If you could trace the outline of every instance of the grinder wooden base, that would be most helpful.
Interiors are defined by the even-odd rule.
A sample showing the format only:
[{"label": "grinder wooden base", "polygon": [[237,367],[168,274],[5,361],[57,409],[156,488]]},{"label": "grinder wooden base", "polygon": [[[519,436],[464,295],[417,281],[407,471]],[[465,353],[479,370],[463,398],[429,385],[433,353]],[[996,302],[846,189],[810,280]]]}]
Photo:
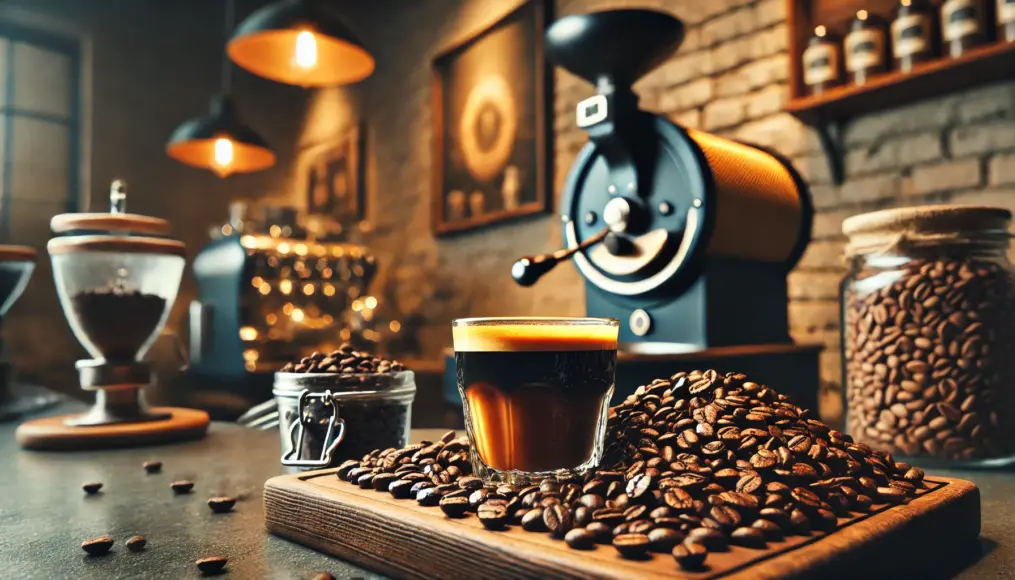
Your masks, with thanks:
[{"label": "grinder wooden base", "polygon": [[67,426],[65,420],[78,415],[65,415],[41,418],[23,423],[16,430],[17,441],[26,449],[70,451],[151,445],[195,439],[203,437],[209,425],[209,416],[204,411],[171,407],[156,407],[149,410],[154,413],[171,413],[170,418],[157,421],[81,427]]}]

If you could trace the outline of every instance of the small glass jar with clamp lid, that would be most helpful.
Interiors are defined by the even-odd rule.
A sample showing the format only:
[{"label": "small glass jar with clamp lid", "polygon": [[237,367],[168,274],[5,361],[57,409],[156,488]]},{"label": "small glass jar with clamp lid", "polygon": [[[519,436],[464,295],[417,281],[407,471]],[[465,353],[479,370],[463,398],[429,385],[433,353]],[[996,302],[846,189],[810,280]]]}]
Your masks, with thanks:
[{"label": "small glass jar with clamp lid", "polygon": [[411,408],[416,390],[414,374],[411,370],[391,373],[350,374],[278,372],[275,376],[273,393],[278,405],[279,426],[283,452],[281,461],[284,466],[301,469],[317,469],[336,466],[346,459],[359,459],[375,449],[398,448],[407,446],[411,422]]}]

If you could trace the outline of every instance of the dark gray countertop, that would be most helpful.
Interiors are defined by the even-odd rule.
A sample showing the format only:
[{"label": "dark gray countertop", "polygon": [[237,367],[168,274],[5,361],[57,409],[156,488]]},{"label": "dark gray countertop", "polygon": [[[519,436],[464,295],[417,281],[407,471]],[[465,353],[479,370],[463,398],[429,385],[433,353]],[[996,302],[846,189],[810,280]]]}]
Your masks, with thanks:
[{"label": "dark gray countertop", "polygon": [[[214,423],[205,439],[183,444],[111,451],[68,453],[21,451],[14,439],[15,423],[0,424],[0,456],[6,460],[0,472],[0,571],[2,578],[200,578],[193,561],[207,555],[221,555],[229,558],[228,576],[242,578],[299,579],[317,571],[329,571],[337,578],[377,578],[381,576],[268,534],[264,530],[262,491],[266,479],[280,474],[278,433],[254,431],[229,424]],[[934,472],[975,481],[981,487],[983,520],[981,544],[983,556],[960,571],[958,578],[1015,578],[1015,472]],[[101,535],[111,535],[117,542],[111,554],[99,558],[87,556],[79,547],[82,540]],[[213,495],[236,495],[241,499],[231,514],[212,514],[205,501]],[[174,479],[192,479],[196,485],[191,495],[175,496],[168,485]],[[148,548],[142,553],[130,553],[122,542],[136,534],[147,536]],[[164,465],[161,474],[147,475],[140,465],[147,459],[160,459]],[[105,483],[100,495],[86,496],[80,486],[92,480]],[[436,431],[413,431],[415,439],[439,437]]]}]

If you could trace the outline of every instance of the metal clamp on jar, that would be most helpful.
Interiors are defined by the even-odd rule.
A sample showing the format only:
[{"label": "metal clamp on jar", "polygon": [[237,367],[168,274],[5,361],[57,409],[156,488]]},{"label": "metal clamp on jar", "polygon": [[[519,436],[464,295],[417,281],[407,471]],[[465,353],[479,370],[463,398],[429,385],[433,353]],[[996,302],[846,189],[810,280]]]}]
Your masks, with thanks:
[{"label": "metal clamp on jar", "polygon": [[846,423],[849,434],[857,441],[900,456],[917,457],[922,464],[944,463],[1006,465],[1015,457],[1015,398],[1010,391],[1015,375],[1015,268],[1007,257],[1011,212],[998,208],[967,206],[927,206],[881,211],[852,217],[843,222],[843,231],[849,238],[847,253],[851,268],[843,286],[844,327],[843,334]]}]

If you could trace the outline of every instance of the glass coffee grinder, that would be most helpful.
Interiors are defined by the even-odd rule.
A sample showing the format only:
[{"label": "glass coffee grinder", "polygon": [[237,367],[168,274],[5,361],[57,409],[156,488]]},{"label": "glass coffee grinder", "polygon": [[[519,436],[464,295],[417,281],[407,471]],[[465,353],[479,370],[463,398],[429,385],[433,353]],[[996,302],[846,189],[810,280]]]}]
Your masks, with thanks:
[{"label": "glass coffee grinder", "polygon": [[94,406],[86,413],[45,418],[21,424],[16,434],[23,447],[38,449],[87,449],[143,445],[202,437],[210,420],[204,411],[168,407],[148,408],[143,400],[142,387],[152,382],[151,368],[143,358],[161,334],[180,285],[185,265],[184,243],[168,237],[170,225],[163,219],[126,213],[126,184],[115,180],[110,191],[110,213],[60,214],[51,219],[51,229],[57,236],[48,242],[59,299],[73,333],[92,358],[76,361],[82,389],[95,392]]}]

